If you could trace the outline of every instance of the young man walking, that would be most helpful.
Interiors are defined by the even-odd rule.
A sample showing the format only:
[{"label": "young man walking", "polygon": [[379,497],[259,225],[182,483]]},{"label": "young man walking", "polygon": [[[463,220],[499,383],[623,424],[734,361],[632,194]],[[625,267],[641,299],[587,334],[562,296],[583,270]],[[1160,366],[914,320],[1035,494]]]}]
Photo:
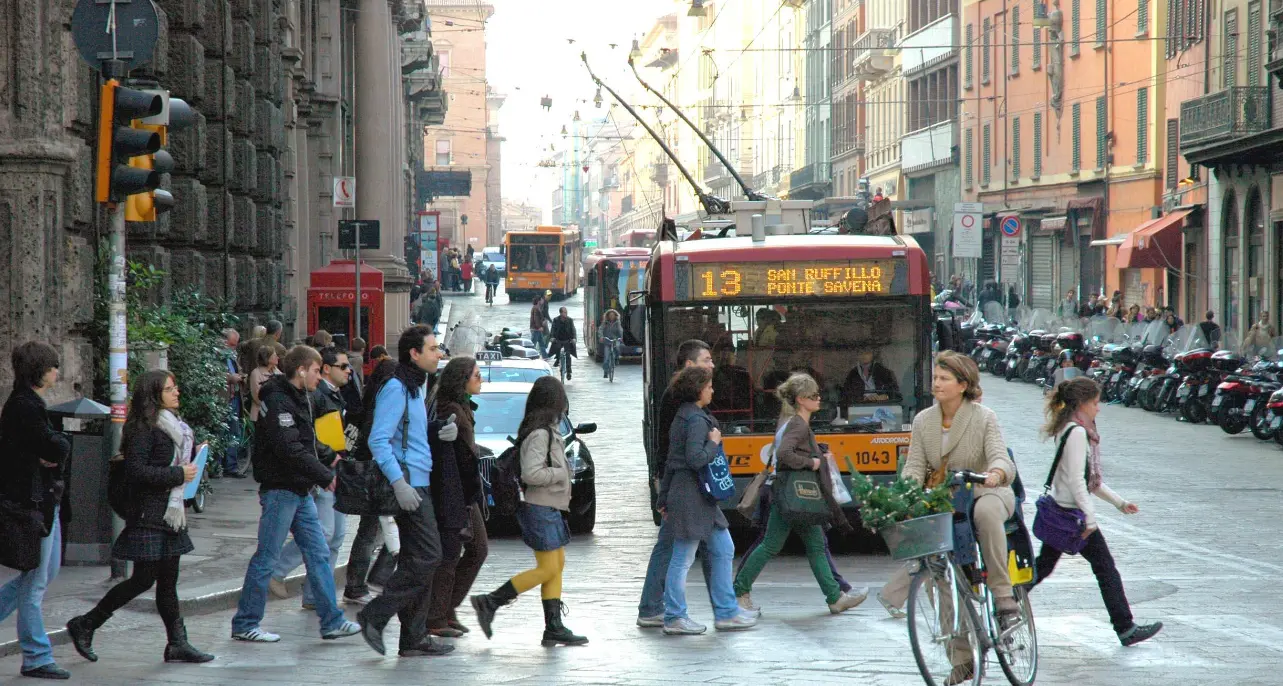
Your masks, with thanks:
[{"label": "young man walking", "polygon": [[309,582],[315,592],[315,609],[320,621],[322,639],[331,640],[360,633],[360,626],[346,619],[337,604],[329,549],[311,491],[315,486],[332,492],[336,483],[333,471],[322,462],[318,454],[308,394],[316,389],[321,379],[322,357],[315,349],[297,345],[280,360],[280,374],[270,378],[260,390],[261,412],[255,431],[255,478],[260,484],[259,498],[262,510],[258,531],[258,547],[248,565],[236,615],[232,619],[232,639],[251,642],[278,642],[281,636],[261,629],[270,580],[287,535],[292,533],[301,550]]},{"label": "young man walking", "polygon": [[400,537],[400,550],[396,570],[385,585],[383,593],[372,601],[358,614],[363,637],[371,648],[380,654],[385,654],[382,632],[395,613],[401,622],[399,656],[404,657],[443,655],[453,651],[454,646],[433,641],[426,631],[426,613],[419,612],[429,604],[435,571],[441,560],[441,545],[430,489],[432,458],[429,442],[429,431],[433,431],[442,442],[457,439],[458,429],[454,423],[429,427],[426,403],[429,373],[435,372],[442,355],[434,334],[427,326],[414,326],[402,333],[398,342],[399,360],[393,376],[384,383],[376,397],[369,445],[373,458],[392,486],[400,511],[395,518]]}]

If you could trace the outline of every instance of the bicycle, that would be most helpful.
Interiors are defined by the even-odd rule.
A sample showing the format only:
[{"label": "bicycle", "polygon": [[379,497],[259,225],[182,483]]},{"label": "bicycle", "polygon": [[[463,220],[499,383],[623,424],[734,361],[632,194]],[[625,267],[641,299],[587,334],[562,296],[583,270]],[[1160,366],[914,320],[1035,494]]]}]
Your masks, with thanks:
[{"label": "bicycle", "polygon": [[[1000,622],[993,609],[993,598],[985,582],[986,572],[970,520],[973,484],[984,484],[985,475],[964,471],[955,472],[948,484],[955,486],[954,513],[945,513],[907,520],[896,525],[884,534],[895,560],[918,560],[918,569],[912,574],[907,607],[908,634],[916,663],[927,686],[980,685],[984,675],[988,650],[993,650],[1004,674],[1013,686],[1033,685],[1037,671],[1037,644],[1036,629],[1027,589],[1017,585],[1032,583],[1032,567],[1013,577],[1013,592],[1020,614],[1007,622]],[[968,674],[965,668],[968,659],[972,666]],[[961,605],[965,612],[953,611]]]},{"label": "bicycle", "polygon": [[569,355],[565,345],[563,344],[558,349],[556,365],[558,368],[560,377],[560,381],[564,384],[567,379],[567,368],[569,364]]},{"label": "bicycle", "polygon": [[614,338],[603,337],[602,344],[604,346],[603,357],[603,369],[609,381],[613,383],[615,373],[615,369],[618,363],[619,349],[619,340]]},{"label": "bicycle", "polygon": [[485,297],[485,301],[489,306],[493,306],[494,302],[495,289],[496,289],[495,285],[487,282],[486,286]]}]

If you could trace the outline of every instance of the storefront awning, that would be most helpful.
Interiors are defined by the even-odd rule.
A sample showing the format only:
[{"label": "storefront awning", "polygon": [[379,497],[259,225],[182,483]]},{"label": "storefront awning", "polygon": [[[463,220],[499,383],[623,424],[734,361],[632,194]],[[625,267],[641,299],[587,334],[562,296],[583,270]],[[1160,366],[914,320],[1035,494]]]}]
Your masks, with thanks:
[{"label": "storefront awning", "polygon": [[1190,210],[1180,210],[1144,223],[1125,236],[1119,247],[1115,267],[1120,269],[1133,268],[1164,268],[1179,269],[1182,260],[1181,253],[1181,225]]}]

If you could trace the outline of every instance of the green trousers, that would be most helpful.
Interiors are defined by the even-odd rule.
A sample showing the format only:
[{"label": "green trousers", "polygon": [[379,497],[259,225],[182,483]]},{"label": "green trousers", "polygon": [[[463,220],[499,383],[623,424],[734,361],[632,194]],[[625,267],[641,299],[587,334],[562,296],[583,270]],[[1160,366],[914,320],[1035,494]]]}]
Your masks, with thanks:
[{"label": "green trousers", "polygon": [[765,535],[761,544],[748,556],[734,582],[735,595],[740,596],[750,593],[754,582],[768,561],[779,554],[791,533],[797,533],[805,545],[806,555],[815,578],[824,594],[827,603],[834,603],[841,597],[841,590],[833,575],[825,553],[823,528],[819,525],[790,525],[773,502]]}]

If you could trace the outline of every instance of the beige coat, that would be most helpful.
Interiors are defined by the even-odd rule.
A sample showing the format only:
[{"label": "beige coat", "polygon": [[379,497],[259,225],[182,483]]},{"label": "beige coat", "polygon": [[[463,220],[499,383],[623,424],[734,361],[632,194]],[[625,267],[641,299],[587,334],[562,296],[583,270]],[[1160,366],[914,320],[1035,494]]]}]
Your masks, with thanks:
[{"label": "beige coat", "polygon": [[975,498],[991,493],[1001,498],[1008,512],[1014,512],[1014,494],[1010,486],[1016,476],[1016,467],[1009,457],[996,415],[992,410],[982,405],[964,400],[954,417],[949,433],[948,454],[941,456],[942,432],[940,406],[935,405],[921,412],[914,418],[908,458],[901,475],[924,484],[930,473],[941,468],[942,458],[947,457],[947,471],[967,470],[979,473],[999,468],[1005,475],[1003,485],[996,488],[975,487]]},{"label": "beige coat", "polygon": [[[566,458],[564,442],[556,426],[532,431],[522,442],[520,451],[521,477],[527,487],[524,495],[527,503],[551,507],[563,511],[569,511],[571,496],[571,484],[572,474]],[[553,442],[549,446],[550,436]]]}]

